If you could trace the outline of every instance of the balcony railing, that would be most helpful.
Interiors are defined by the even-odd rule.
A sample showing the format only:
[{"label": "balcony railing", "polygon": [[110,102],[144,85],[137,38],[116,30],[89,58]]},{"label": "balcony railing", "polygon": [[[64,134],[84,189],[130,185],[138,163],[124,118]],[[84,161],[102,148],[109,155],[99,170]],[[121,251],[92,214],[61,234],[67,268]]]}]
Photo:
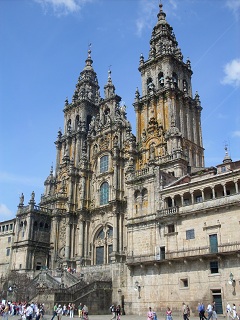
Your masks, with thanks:
[{"label": "balcony railing", "polygon": [[183,259],[189,257],[197,257],[199,258],[205,256],[211,255],[235,253],[239,251],[240,253],[240,242],[238,241],[239,242],[226,243],[218,245],[217,250],[212,250],[212,248],[208,246],[204,246],[195,248],[185,249],[184,248],[177,251],[171,251],[165,252],[165,258],[164,260],[164,255],[152,254],[141,255],[135,256],[128,256],[127,259],[127,264],[146,264],[155,261],[160,261],[178,259]]},{"label": "balcony railing", "polygon": [[179,207],[177,206],[173,207],[172,207],[165,209],[159,210],[157,213],[157,217],[161,217],[165,216],[174,215],[179,213]]}]

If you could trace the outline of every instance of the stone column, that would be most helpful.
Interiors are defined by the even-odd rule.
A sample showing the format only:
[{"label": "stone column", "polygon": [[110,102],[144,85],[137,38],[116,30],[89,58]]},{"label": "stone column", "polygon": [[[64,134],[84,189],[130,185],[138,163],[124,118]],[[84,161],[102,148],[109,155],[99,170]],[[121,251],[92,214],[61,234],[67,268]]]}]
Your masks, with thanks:
[{"label": "stone column", "polygon": [[52,244],[53,242],[53,247],[51,263],[51,267],[52,269],[54,268],[53,264],[55,259],[57,255],[58,247],[58,229],[57,218],[55,215],[52,220],[52,225],[51,240]]},{"label": "stone column", "polygon": [[223,184],[222,183],[224,194],[225,197],[227,195],[226,190],[226,186],[227,185]]},{"label": "stone column", "polygon": [[238,182],[236,181],[234,181],[236,194],[239,192],[238,187]]},{"label": "stone column", "polygon": [[191,204],[194,204],[194,194],[193,193],[189,193],[191,194]]},{"label": "stone column", "polygon": [[113,252],[117,252],[117,212],[114,212],[113,215]]},{"label": "stone column", "polygon": [[65,258],[68,259],[70,258],[70,221],[69,217],[67,218],[66,219],[66,237],[65,252]]},{"label": "stone column", "polygon": [[122,252],[123,250],[123,236],[122,232],[123,228],[122,225],[123,227],[123,214],[120,214],[119,219],[119,251]]},{"label": "stone column", "polygon": [[183,195],[180,195],[181,199],[181,204],[183,208],[184,205],[184,199]]},{"label": "stone column", "polygon": [[85,224],[85,234],[84,249],[84,257],[87,258],[88,254],[88,221],[86,221]]},{"label": "stone column", "polygon": [[215,191],[214,187],[215,186],[211,187],[212,191],[212,199],[215,199]]},{"label": "stone column", "polygon": [[83,255],[83,222],[82,218],[79,222],[79,233],[78,248],[78,254],[81,258]]},{"label": "stone column", "polygon": [[56,145],[57,150],[56,161],[56,172],[58,172],[59,167],[60,163],[60,159],[61,149],[61,144],[58,142]]}]

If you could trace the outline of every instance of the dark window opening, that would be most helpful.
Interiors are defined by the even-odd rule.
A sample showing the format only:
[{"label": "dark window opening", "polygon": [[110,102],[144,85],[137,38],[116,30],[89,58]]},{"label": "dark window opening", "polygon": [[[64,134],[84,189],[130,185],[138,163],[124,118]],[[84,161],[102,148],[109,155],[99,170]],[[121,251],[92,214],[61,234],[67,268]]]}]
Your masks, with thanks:
[{"label": "dark window opening", "polygon": [[194,229],[189,229],[191,230],[186,230],[186,240],[195,239],[195,233]]},{"label": "dark window opening", "polygon": [[175,232],[175,228],[174,224],[169,225],[167,226],[168,228],[168,233],[172,233]]},{"label": "dark window opening", "polygon": [[218,261],[211,261],[210,264],[210,268],[211,274],[219,273],[219,270]]}]

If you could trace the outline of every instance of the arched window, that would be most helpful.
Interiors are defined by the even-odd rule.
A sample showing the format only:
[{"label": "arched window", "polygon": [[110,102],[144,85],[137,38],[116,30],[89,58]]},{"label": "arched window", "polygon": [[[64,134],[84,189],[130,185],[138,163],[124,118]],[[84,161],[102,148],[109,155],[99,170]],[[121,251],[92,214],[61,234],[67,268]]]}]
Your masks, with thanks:
[{"label": "arched window", "polygon": [[109,162],[109,158],[108,155],[104,155],[106,156],[102,156],[100,159],[100,173],[104,173],[104,172],[108,171]]},{"label": "arched window", "polygon": [[77,130],[79,125],[79,115],[77,115],[75,119],[75,130]]},{"label": "arched window", "polygon": [[103,205],[108,204],[109,198],[109,186],[107,182],[105,182],[101,185],[100,190],[100,205]]},{"label": "arched window", "polygon": [[183,90],[186,94],[188,91],[188,84],[186,80],[184,78],[183,83]]},{"label": "arched window", "polygon": [[67,123],[67,132],[70,133],[71,133],[72,129],[71,119],[69,119]]},{"label": "arched window", "polygon": [[102,264],[107,264],[111,262],[111,259],[110,254],[111,254],[113,250],[112,245],[113,232],[113,228],[110,226],[105,227],[107,228],[103,228],[99,230],[96,236],[95,241],[95,262],[97,265]]},{"label": "arched window", "polygon": [[164,86],[164,77],[163,72],[161,72],[158,74],[158,78],[159,86],[162,87]]},{"label": "arched window", "polygon": [[98,234],[97,237],[97,239],[104,239],[105,235],[105,233],[103,229],[101,229]]},{"label": "arched window", "polygon": [[147,80],[147,89],[150,90],[150,91],[154,89],[154,86],[153,81],[151,77],[150,76]]},{"label": "arched window", "polygon": [[173,84],[175,88],[178,88],[178,75],[174,72],[173,71],[172,78]]}]

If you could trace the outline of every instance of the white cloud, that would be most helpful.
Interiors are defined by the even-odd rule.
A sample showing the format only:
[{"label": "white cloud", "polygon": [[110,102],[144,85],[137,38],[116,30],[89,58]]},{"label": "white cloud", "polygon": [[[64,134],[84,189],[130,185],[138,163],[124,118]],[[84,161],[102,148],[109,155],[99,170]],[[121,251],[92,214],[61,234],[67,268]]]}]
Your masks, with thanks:
[{"label": "white cloud", "polygon": [[234,136],[232,137],[240,137],[240,131],[234,131],[232,135]]},{"label": "white cloud", "polygon": [[10,209],[9,210],[5,204],[1,204],[0,202],[0,221],[9,220],[13,218],[14,218],[15,215],[14,214]]},{"label": "white cloud", "polygon": [[[156,11],[156,0],[141,0],[140,3],[139,16],[136,22],[137,32],[137,36],[141,36],[144,29],[152,29],[153,25],[153,20],[152,20],[155,15]],[[175,0],[169,0],[169,2],[168,7],[164,5],[163,10],[166,14],[168,12],[167,8],[171,7],[171,13],[172,11],[177,9],[177,1]]]},{"label": "white cloud", "polygon": [[155,1],[151,0],[150,1],[142,0],[140,1],[140,5],[139,16],[136,22],[137,31],[137,35],[140,36],[145,28],[149,29],[150,28],[152,27],[152,18],[156,9],[156,5]]},{"label": "white cloud", "polygon": [[89,2],[92,2],[92,0],[35,0],[35,2],[40,3],[42,6],[45,12],[47,12],[49,8],[53,9],[54,15],[55,13],[58,17],[59,16],[65,15],[77,12],[82,8],[82,6]]},{"label": "white cloud", "polygon": [[227,7],[234,13],[235,16],[236,14],[236,17],[239,17],[240,13],[240,0],[227,0],[226,3]]},{"label": "white cloud", "polygon": [[224,69],[225,75],[224,79],[222,80],[222,84],[227,84],[232,85],[235,87],[236,87],[240,86],[240,59],[234,59],[225,65]]}]

